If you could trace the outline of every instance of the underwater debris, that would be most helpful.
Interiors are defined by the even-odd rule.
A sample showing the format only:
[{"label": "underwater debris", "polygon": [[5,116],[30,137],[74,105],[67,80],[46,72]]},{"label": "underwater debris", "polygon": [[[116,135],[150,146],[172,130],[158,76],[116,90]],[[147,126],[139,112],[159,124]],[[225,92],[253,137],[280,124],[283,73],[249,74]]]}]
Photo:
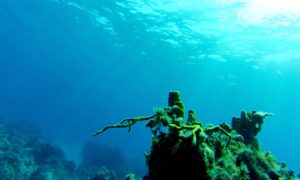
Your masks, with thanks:
[{"label": "underwater debris", "polygon": [[[148,174],[143,178],[146,180],[164,180],[168,179],[177,180],[187,179],[192,180],[201,179],[208,180],[215,179],[213,180],[241,179],[245,180],[254,179],[286,179],[291,180],[296,179],[295,173],[289,170],[275,159],[270,152],[264,153],[260,148],[256,135],[261,131],[264,118],[272,115],[271,113],[254,111],[250,113],[242,111],[240,119],[235,117],[232,120],[232,127],[225,123],[214,126],[212,125],[205,127],[197,120],[194,110],[189,110],[186,124],[184,124],[184,104],[181,99],[179,91],[169,93],[168,107],[158,110],[151,116],[126,119],[115,125],[108,126],[94,133],[93,136],[98,135],[111,128],[129,128],[137,122],[142,121],[149,121],[146,126],[150,128],[152,132],[152,144],[151,151],[145,154],[146,161],[148,166]],[[166,133],[159,131],[162,126],[168,127],[168,132]]]}]

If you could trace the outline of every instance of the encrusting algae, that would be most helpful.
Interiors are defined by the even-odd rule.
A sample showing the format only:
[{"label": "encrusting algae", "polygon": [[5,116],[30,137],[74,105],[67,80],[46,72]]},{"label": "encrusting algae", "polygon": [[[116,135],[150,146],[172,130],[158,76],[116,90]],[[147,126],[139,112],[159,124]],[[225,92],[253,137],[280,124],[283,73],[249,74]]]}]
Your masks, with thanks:
[{"label": "encrusting algae", "polygon": [[[117,124],[108,126],[94,133],[93,136],[98,135],[111,128],[126,128],[130,131],[132,126],[139,121],[150,121],[145,125],[152,130],[152,145],[150,153],[144,153],[148,167],[148,174],[144,176],[144,180],[222,180],[229,180],[233,179],[240,180],[291,180],[296,179],[294,172],[288,170],[286,164],[277,161],[270,152],[263,153],[256,137],[260,131],[265,118],[272,115],[271,113],[254,111],[250,113],[242,111],[240,118],[233,117],[231,126],[225,123],[213,126],[204,127],[201,123],[197,121],[196,114],[192,109],[188,111],[187,123],[184,123],[185,113],[184,103],[182,102],[179,91],[169,93],[168,107],[161,109],[157,109],[154,115],[146,117],[141,117],[125,119]],[[163,132],[162,127],[168,127],[168,132]]]}]

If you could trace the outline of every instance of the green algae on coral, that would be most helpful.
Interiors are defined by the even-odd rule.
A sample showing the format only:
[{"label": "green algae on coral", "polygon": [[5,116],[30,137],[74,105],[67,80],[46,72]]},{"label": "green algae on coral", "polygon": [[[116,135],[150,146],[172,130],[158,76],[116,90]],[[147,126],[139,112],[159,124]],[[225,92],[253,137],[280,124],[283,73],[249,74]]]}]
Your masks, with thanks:
[{"label": "green algae on coral", "polygon": [[[149,120],[149,122],[146,126],[152,130],[153,136],[153,141],[150,153],[145,153],[146,160],[148,167],[148,173],[143,179],[156,180],[183,180],[181,179],[197,180],[201,179],[208,180],[212,179],[219,180],[236,179],[240,180],[261,179],[271,180],[276,179],[285,179],[290,180],[297,179],[293,171],[288,171],[286,165],[276,161],[270,152],[264,153],[260,148],[256,135],[261,131],[264,118],[273,114],[269,113],[253,111],[251,114],[242,110],[241,117],[232,119],[232,127],[225,123],[215,126],[204,127],[196,118],[195,112],[191,110],[188,111],[188,116],[186,124],[184,124],[184,104],[181,99],[179,91],[169,92],[169,98],[168,107],[156,111],[154,115],[146,117],[129,119],[128,123],[122,124],[123,120],[119,124],[107,126],[93,134],[94,136],[99,134],[110,128],[119,128],[130,127],[139,121]],[[162,126],[168,127],[168,132],[166,133],[159,131]]]},{"label": "green algae on coral", "polygon": [[237,133],[242,135],[244,139],[246,144],[252,145],[253,147],[258,148],[259,144],[256,138],[257,134],[261,131],[263,122],[266,117],[274,115],[272,113],[266,112],[256,111],[252,111],[252,113],[242,111],[240,117],[241,118],[233,117],[232,120],[232,129],[236,131]]}]

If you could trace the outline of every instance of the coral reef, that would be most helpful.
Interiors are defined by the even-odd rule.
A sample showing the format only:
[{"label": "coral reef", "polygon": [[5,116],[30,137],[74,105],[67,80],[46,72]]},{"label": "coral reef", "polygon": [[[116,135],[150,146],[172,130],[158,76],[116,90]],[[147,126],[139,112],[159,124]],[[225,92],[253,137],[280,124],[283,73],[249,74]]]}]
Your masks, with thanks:
[{"label": "coral reef", "polygon": [[[0,119],[0,179],[3,180],[118,180],[116,173],[103,166],[106,165],[112,168],[118,167],[118,169],[125,168],[124,164],[120,164],[120,160],[125,158],[116,149],[110,153],[106,152],[102,145],[97,148],[91,148],[92,145],[88,144],[83,149],[83,158],[80,166],[76,168],[75,163],[66,159],[63,151],[49,142],[49,141],[42,138],[39,128],[30,123],[22,121],[19,122]],[[118,158],[118,162],[112,162],[112,152]],[[98,154],[103,152],[102,156],[90,157]],[[110,154],[109,159],[104,159],[104,157]],[[96,161],[91,162],[92,158]],[[97,150],[97,152],[93,152],[93,150]],[[108,161],[112,164],[107,164]],[[123,178],[125,175],[125,171],[124,173]]]},{"label": "coral reef", "polygon": [[[75,170],[75,165],[73,162],[66,160],[65,156],[61,150],[47,141],[41,138],[39,138],[25,131],[24,132],[24,128],[19,128],[11,123],[0,122],[0,176],[2,180],[15,180],[19,179],[32,180],[58,180],[63,179],[67,180],[76,179]],[[25,127],[29,131],[29,126],[20,125],[19,127]]]},{"label": "coral reef", "polygon": [[[152,144],[150,152],[145,154],[145,158],[148,168],[148,173],[144,176],[143,180],[164,180],[168,179],[177,180],[187,179],[191,180],[202,179],[225,180],[229,179],[248,180],[254,179],[287,180],[297,179],[295,173],[287,168],[286,164],[277,161],[270,152],[263,152],[256,137],[261,130],[265,119],[273,113],[254,111],[250,112],[242,111],[240,117],[233,117],[230,125],[226,123],[215,125],[204,126],[197,119],[195,111],[189,109],[186,118],[184,104],[181,99],[180,92],[170,92],[167,107],[156,109],[154,114],[150,116],[125,119],[116,124],[107,126],[94,133],[93,137],[110,129],[119,128],[126,128],[130,131],[132,126],[139,122],[147,121],[146,126],[152,131]],[[128,161],[119,150],[98,144],[92,141],[85,144],[82,150],[82,161],[77,169],[73,162],[66,159],[64,153],[60,149],[41,137],[39,133],[39,129],[27,123],[7,123],[0,119],[0,174],[1,180],[15,180],[19,179],[30,180],[69,180],[118,180],[118,176],[130,180],[136,179],[135,174],[131,173],[124,176],[128,171]]]},{"label": "coral reef", "polygon": [[[289,180],[296,179],[294,172],[288,170],[286,164],[277,161],[270,152],[263,152],[260,147],[256,136],[261,130],[264,119],[273,114],[269,113],[253,111],[252,113],[242,111],[241,118],[232,118],[232,127],[225,123],[218,125],[204,127],[201,123],[197,121],[196,114],[192,109],[188,111],[187,123],[184,123],[185,112],[184,105],[180,97],[180,93],[176,91],[169,93],[169,98],[168,107],[156,110],[155,114],[151,116],[126,119],[115,125],[111,125],[103,128],[93,134],[94,136],[98,135],[111,128],[129,128],[137,122],[142,121],[149,121],[146,126],[150,128],[152,132],[152,144],[151,151],[145,154],[146,161],[148,166],[148,174],[142,179],[147,180],[164,180],[168,179],[177,180],[187,179],[192,180],[207,179],[222,180],[235,179],[242,180],[261,179],[268,180],[285,179]],[[161,127],[167,127],[168,131],[164,132]],[[135,179],[132,175],[127,179]]]}]

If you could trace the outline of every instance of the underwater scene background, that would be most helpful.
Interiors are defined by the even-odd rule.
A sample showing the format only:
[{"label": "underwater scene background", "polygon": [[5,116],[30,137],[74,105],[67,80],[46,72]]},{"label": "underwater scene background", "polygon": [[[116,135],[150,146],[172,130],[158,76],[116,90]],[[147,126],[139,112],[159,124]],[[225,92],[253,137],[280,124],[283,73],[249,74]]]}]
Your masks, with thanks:
[{"label": "underwater scene background", "polygon": [[179,90],[187,108],[195,110],[200,121],[204,124],[217,124],[231,121],[232,116],[239,116],[241,110],[259,110],[275,113],[272,117],[266,119],[263,129],[258,138],[264,150],[269,150],[279,161],[286,162],[289,168],[299,174],[300,146],[299,123],[300,101],[300,5],[296,0],[283,1],[235,0],[190,0],[186,1],[178,0],[115,0],[88,1],[80,0],[0,0],[0,113],[2,121],[20,121],[29,123],[39,128],[26,127],[28,131],[41,131],[41,135],[63,150],[66,158],[80,164],[84,155],[91,155],[85,161],[99,160],[91,163],[101,163],[119,174],[133,172],[141,176],[147,172],[143,153],[149,151],[151,142],[151,132],[141,124],[135,125],[129,134],[126,129],[108,131],[99,137],[91,137],[92,133],[101,128],[125,118],[152,114],[155,108],[167,105],[166,97],[169,91]]}]

